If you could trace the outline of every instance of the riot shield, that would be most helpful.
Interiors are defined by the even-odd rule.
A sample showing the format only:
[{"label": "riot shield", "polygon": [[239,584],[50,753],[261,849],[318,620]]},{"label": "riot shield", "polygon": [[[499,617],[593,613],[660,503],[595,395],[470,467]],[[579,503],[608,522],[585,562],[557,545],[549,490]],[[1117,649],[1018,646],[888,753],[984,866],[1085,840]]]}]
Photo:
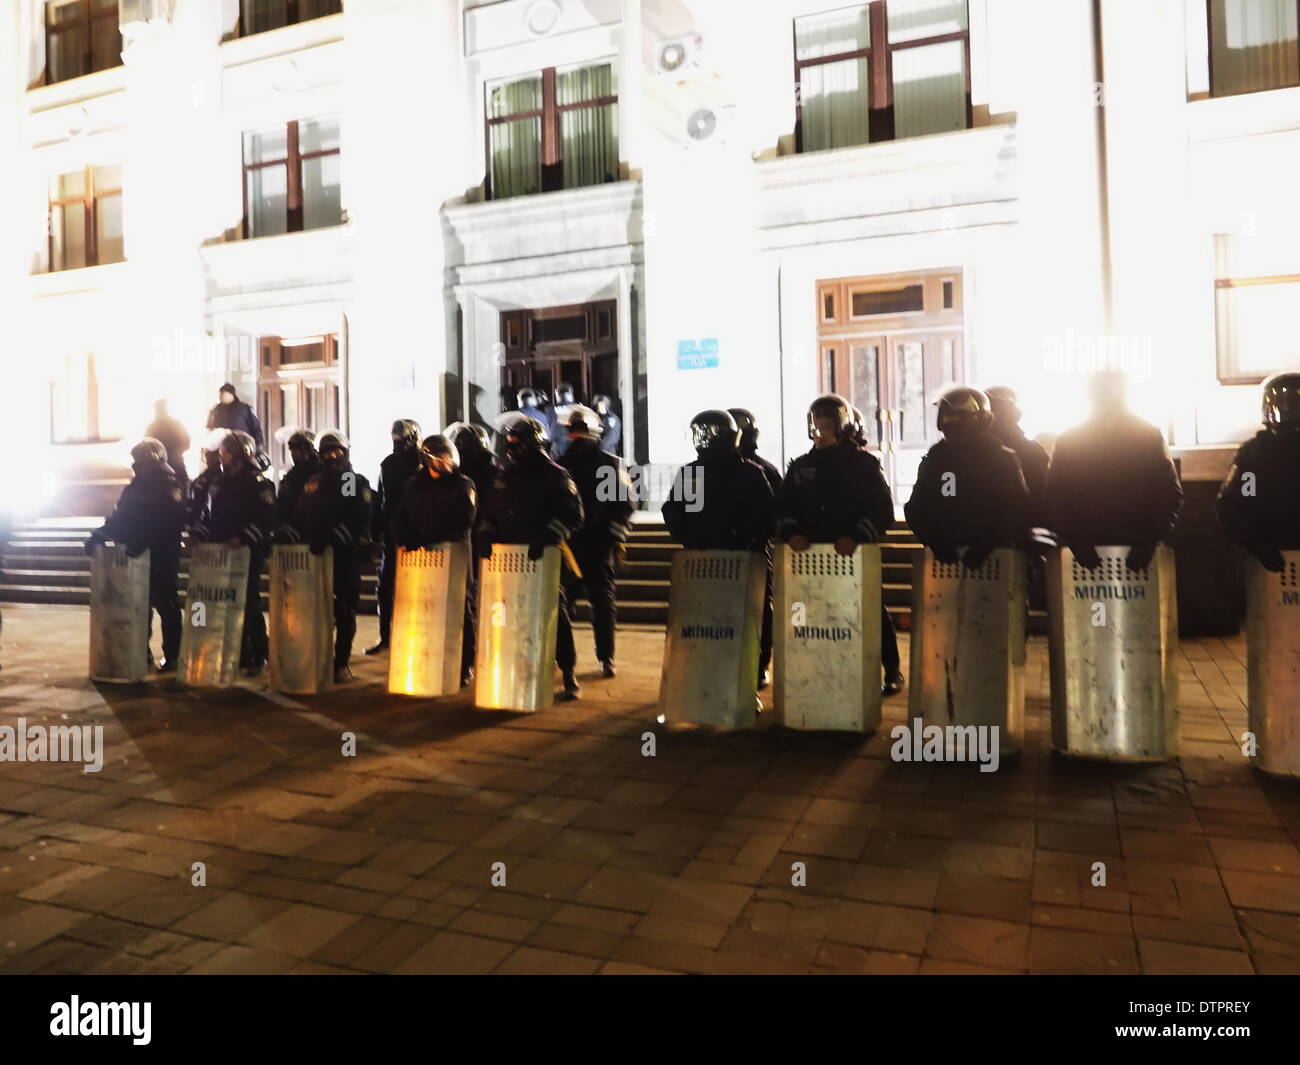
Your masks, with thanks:
[{"label": "riot shield", "polygon": [[1050,555],[1048,573],[1052,725],[1053,745],[1063,754],[1130,761],[1163,761],[1177,756],[1177,614],[1173,552],[1161,545],[1146,571],[1130,572],[1125,563],[1130,547],[1105,546],[1095,548],[1102,562],[1093,571],[1080,566],[1066,547]]},{"label": "riot shield", "polygon": [[277,544],[272,547],[269,570],[269,685],[272,690],[286,693],[309,694],[326,690],[332,682],[333,648],[333,553],[331,547],[315,555],[306,544]]},{"label": "riot shield", "polygon": [[1247,560],[1246,584],[1247,599],[1248,710],[1249,730],[1254,736],[1256,751],[1251,761],[1257,768],[1269,774],[1300,775],[1300,551],[1284,551],[1285,566],[1281,573],[1268,572],[1253,556]]},{"label": "riot shield", "polygon": [[788,728],[804,730],[836,730],[866,733],[878,728],[881,715],[881,554],[879,545],[859,545],[852,555],[840,556],[831,544],[815,544],[799,553],[779,543],[774,558],[775,707],[779,722]]},{"label": "riot shield", "polygon": [[99,544],[91,560],[90,607],[89,675],[92,680],[129,683],[141,681],[147,673],[148,644],[150,551],[146,550],[134,558],[128,557],[125,546],[120,544]]},{"label": "riot shield", "polygon": [[766,559],[758,552],[713,550],[676,552],[672,562],[669,614],[658,708],[666,720],[731,729],[753,726],[757,717],[757,677],[760,635],[766,579]]},{"label": "riot shield", "polygon": [[1023,554],[1013,549],[995,549],[980,567],[971,570],[961,563],[941,563],[928,549],[914,561],[909,707],[910,717],[945,729],[945,736],[954,736],[947,728],[997,727],[998,748],[1002,754],[1016,754],[1022,744],[1025,695],[1025,659],[1026,566]]},{"label": "riot shield", "polygon": [[529,560],[527,544],[494,544],[491,556],[482,560],[480,570],[475,681],[475,706],[486,709],[504,709],[529,712],[552,707],[554,699],[559,584],[561,560],[558,547],[547,547],[541,559]]},{"label": "riot shield", "polygon": [[398,549],[396,580],[389,654],[388,692],[398,694],[433,697],[457,693],[460,688],[464,617],[469,557],[468,547],[462,543],[441,543],[426,549]]},{"label": "riot shield", "polygon": [[230,548],[222,544],[201,544],[191,547],[186,602],[182,619],[182,638],[178,679],[185,685],[196,687],[232,686],[238,675],[246,594],[251,553],[248,547]]}]

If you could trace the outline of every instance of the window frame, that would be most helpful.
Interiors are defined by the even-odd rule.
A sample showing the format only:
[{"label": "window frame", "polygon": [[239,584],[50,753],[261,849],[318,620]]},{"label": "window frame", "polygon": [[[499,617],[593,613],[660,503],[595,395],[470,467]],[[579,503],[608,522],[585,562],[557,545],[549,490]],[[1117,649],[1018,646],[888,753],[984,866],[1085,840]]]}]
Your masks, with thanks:
[{"label": "window frame", "polygon": [[1235,332],[1229,335],[1230,325],[1224,321],[1220,308],[1219,293],[1224,290],[1284,284],[1295,284],[1300,289],[1300,272],[1289,274],[1225,277],[1214,277],[1215,347],[1216,351],[1216,376],[1221,386],[1262,384],[1271,374],[1287,368],[1276,368],[1261,372],[1241,372]]},{"label": "window frame", "polygon": [[[1297,45],[1298,60],[1293,80],[1284,85],[1276,85],[1263,88],[1220,93],[1215,91],[1215,79],[1214,62],[1215,40],[1214,0],[1205,0],[1206,28],[1206,66],[1208,90],[1205,97],[1211,99],[1251,95],[1255,93],[1273,91],[1300,86],[1300,41]],[[1300,29],[1300,0],[1294,0],[1297,17],[1297,25]]]},{"label": "window frame", "polygon": [[[286,168],[286,229],[281,233],[269,234],[265,236],[280,236],[307,231],[303,225],[305,194],[303,183],[303,162],[341,153],[341,121],[338,147],[307,152],[301,152],[299,127],[302,122],[318,121],[323,118],[339,119],[338,115],[329,115],[290,120],[286,125],[286,138],[285,157],[252,163],[246,160],[247,138],[270,132],[271,127],[245,132],[241,141],[241,162],[243,213],[240,229],[241,239],[261,239],[249,234],[249,172],[280,165]],[[347,215],[340,203],[340,221],[334,225],[343,225]],[[332,228],[332,226],[315,226],[310,229]]]},{"label": "window frame", "polygon": [[[96,164],[87,164],[83,169],[83,194],[56,198],[50,198],[47,184],[47,250],[46,273],[55,273],[104,265],[125,261],[125,239],[123,243],[123,256],[119,258],[99,262],[99,202],[113,196],[121,196],[123,191],[122,185],[100,189],[95,186],[94,173],[97,168]],[[81,266],[55,266],[54,241],[54,210],[73,204],[82,204],[83,214],[85,260]],[[53,176],[56,181],[75,171],[63,171]],[[120,164],[100,164],[106,166]]]},{"label": "window frame", "polygon": [[[123,65],[122,44],[117,3],[108,9],[96,10],[99,0],[71,0],[63,6],[77,6],[82,12],[82,18],[57,24],[51,22],[51,10],[55,5],[55,0],[45,0],[42,13],[44,25],[45,51],[45,85],[59,84]],[[86,69],[80,73],[57,79],[52,78],[51,61],[54,52],[51,46],[52,38],[80,26],[86,32],[86,49],[83,58]],[[117,39],[117,48],[115,60],[102,66],[95,66],[95,22],[112,20]]]},{"label": "window frame", "polygon": [[[804,154],[802,73],[805,68],[864,58],[868,66],[866,101],[868,116],[868,141],[859,147],[895,140],[893,58],[894,52],[916,47],[961,41],[963,45],[963,57],[966,130],[973,128],[970,2],[966,0],[966,30],[909,40],[893,44],[888,39],[888,0],[868,0],[864,3],[843,7],[868,9],[869,47],[803,60],[798,59],[798,23],[804,15],[791,21],[795,90],[795,120],[794,137],[796,154]],[[826,8],[822,14],[845,8]]]},{"label": "window frame", "polygon": [[[563,190],[563,161],[560,117],[562,113],[600,106],[614,106],[617,124],[619,93],[561,105],[557,103],[556,79],[557,72],[609,66],[617,79],[617,57],[610,57],[558,67],[552,66],[536,71],[516,73],[484,82],[484,96],[485,200],[496,200],[492,159],[492,126],[540,118],[541,141],[540,152],[541,185],[538,194]],[[490,93],[496,86],[527,77],[539,75],[542,83],[542,108],[495,117],[490,116]],[[621,141],[620,137],[620,157],[617,162],[621,174]]]},{"label": "window frame", "polygon": [[306,0],[283,0],[286,6],[286,20],[284,24],[270,29],[250,31],[246,29],[249,23],[247,12],[249,0],[240,0],[237,37],[249,37],[267,33],[323,18],[330,17],[342,13],[342,2],[339,0],[339,11],[329,13],[325,15],[316,15],[303,18],[299,16],[300,4],[305,5]]}]

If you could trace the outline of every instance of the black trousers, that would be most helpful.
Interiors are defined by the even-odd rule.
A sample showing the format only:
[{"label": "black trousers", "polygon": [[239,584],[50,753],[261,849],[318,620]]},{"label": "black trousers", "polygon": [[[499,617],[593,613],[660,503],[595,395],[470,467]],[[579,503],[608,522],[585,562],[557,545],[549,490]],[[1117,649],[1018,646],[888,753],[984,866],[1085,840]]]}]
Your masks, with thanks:
[{"label": "black trousers", "polygon": [[462,681],[466,678],[476,659],[477,620],[477,583],[475,579],[474,568],[478,561],[477,555],[472,555],[467,581],[463,628],[462,663]]},{"label": "black trousers", "polygon": [[241,666],[259,666],[264,664],[269,654],[269,646],[266,625],[260,602],[260,578],[266,558],[263,554],[253,553],[250,562],[244,614],[243,636],[241,644]]},{"label": "black trousers", "polygon": [[151,609],[148,621],[148,633],[151,640],[153,628],[153,610],[158,612],[162,635],[163,658],[175,664],[179,657],[182,625],[178,591],[178,559],[160,559],[161,564],[154,564],[152,551],[149,579],[149,601]]},{"label": "black trousers", "polygon": [[760,638],[759,677],[760,683],[764,674],[769,668],[772,660],[773,638],[773,577],[772,560],[769,554]]},{"label": "black trousers", "polygon": [[900,665],[900,656],[896,632],[887,609],[882,604],[881,613],[881,661],[886,676],[891,676],[899,671]]},{"label": "black trousers", "polygon": [[361,590],[361,558],[355,553],[335,550],[333,570],[333,612],[336,632],[334,662],[335,668],[346,666],[350,658],[356,631],[356,619]]},{"label": "black trousers", "polygon": [[563,672],[572,671],[576,665],[576,653],[572,627],[571,600],[568,587],[562,579],[558,597],[556,656],[556,663]]},{"label": "black trousers", "polygon": [[397,545],[386,538],[383,544],[378,576],[377,596],[380,641],[388,642],[390,637],[397,567]]},{"label": "black trousers", "polygon": [[585,588],[587,598],[591,606],[596,659],[603,661],[615,658],[617,614],[615,582],[614,551],[613,546],[586,546],[573,544],[574,555],[583,576],[579,578],[566,568],[562,577],[564,596],[570,606],[577,597],[579,588]]}]

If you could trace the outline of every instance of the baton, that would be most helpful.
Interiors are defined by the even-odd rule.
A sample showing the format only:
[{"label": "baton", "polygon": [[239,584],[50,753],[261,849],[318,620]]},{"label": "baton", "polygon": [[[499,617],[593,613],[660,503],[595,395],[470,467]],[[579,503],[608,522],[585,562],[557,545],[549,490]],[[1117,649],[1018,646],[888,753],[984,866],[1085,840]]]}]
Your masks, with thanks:
[{"label": "baton", "polygon": [[583,579],[583,574],[567,542],[561,541],[558,545],[563,558],[566,563],[578,579]]}]

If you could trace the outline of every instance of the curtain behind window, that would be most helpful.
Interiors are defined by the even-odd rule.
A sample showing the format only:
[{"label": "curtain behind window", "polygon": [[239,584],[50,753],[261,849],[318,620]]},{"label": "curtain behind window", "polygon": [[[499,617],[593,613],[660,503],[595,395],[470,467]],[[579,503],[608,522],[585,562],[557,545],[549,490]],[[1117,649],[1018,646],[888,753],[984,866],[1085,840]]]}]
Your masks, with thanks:
[{"label": "curtain behind window", "polygon": [[1297,49],[1297,9],[1294,0],[1212,0],[1210,33],[1213,95],[1230,95],[1293,85],[1300,81],[1300,53]]},{"label": "curtain behind window", "polygon": [[[619,156],[617,138],[617,104],[611,103],[560,112],[561,157],[563,161],[563,188],[575,188],[619,180]],[[612,64],[605,64],[556,73],[556,101],[560,107],[577,102],[617,95]]]},{"label": "curtain behind window", "polygon": [[[895,139],[966,129],[967,125],[965,51],[962,41],[952,41],[891,50],[892,65]],[[889,42],[893,44],[966,31],[967,27],[967,0],[890,0],[886,7]]]},{"label": "curtain behind window", "polygon": [[[541,117],[532,117],[491,124],[489,130],[493,198],[498,199],[541,192]],[[489,118],[497,118],[534,110],[541,110],[543,103],[541,76],[532,76],[492,87],[489,92],[488,111]]]},{"label": "curtain behind window", "polygon": [[[869,75],[866,57],[801,68],[800,97],[802,124],[802,151],[812,151],[866,144],[869,140]],[[868,9],[865,5],[798,19],[795,24],[796,59],[805,60],[868,48],[870,42]]]}]

